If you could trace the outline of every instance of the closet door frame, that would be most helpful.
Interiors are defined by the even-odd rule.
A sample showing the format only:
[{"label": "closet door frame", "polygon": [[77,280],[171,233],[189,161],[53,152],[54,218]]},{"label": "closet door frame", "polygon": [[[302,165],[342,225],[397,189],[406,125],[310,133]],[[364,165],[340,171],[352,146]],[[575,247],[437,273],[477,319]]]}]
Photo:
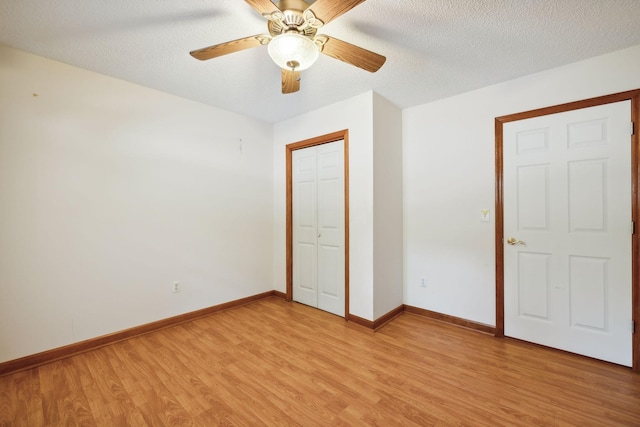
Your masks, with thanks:
[{"label": "closet door frame", "polygon": [[349,208],[349,158],[348,130],[347,129],[286,145],[286,265],[286,289],[285,300],[289,302],[293,300],[293,222],[292,177],[292,152],[298,150],[342,140],[344,141],[344,209],[345,227],[344,248],[345,252],[344,256],[345,268],[345,315],[345,319],[349,319]]}]

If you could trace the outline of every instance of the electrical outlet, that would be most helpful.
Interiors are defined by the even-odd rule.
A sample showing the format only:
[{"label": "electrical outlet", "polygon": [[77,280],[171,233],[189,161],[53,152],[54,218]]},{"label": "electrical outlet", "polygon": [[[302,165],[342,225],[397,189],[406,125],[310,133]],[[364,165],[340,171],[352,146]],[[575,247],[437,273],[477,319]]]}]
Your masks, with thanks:
[{"label": "electrical outlet", "polygon": [[177,293],[181,291],[181,284],[179,281],[175,281],[174,283],[173,281],[172,291],[173,293]]},{"label": "electrical outlet", "polygon": [[420,280],[420,286],[424,288],[428,287],[427,286],[426,282],[426,278],[425,277],[421,277]]}]

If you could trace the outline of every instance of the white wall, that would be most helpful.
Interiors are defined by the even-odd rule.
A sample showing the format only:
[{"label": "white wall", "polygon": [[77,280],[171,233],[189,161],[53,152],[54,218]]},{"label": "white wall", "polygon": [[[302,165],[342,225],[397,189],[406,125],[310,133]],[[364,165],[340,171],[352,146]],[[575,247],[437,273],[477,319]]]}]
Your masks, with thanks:
[{"label": "white wall", "polygon": [[[376,220],[393,228],[395,211],[386,211],[374,201],[374,192],[382,194],[379,203],[397,193],[373,175],[384,168],[384,156],[373,153],[390,147],[382,116],[390,114],[387,124],[395,126],[394,107],[370,92],[272,126],[254,120],[0,46],[0,362],[273,289],[285,291],[285,144],[349,128],[350,146],[351,314],[372,320],[396,307],[397,287],[384,285],[397,276],[374,266],[374,260],[389,256],[378,244],[393,234]],[[640,50],[639,46],[403,111],[404,303],[488,324],[494,324],[494,117],[640,87]],[[480,209],[491,208],[491,223],[480,223]],[[173,280],[182,281],[182,293],[170,293]],[[421,275],[427,279],[427,289],[418,286]]]},{"label": "white wall", "polygon": [[[494,184],[495,180],[494,155],[494,117],[628,90],[640,88],[640,46],[631,48],[550,70],[439,101],[403,110],[404,202],[405,304],[435,311],[495,326]],[[480,209],[491,209],[491,223],[480,222]],[[419,282],[421,275],[427,279],[427,288],[421,288]]]},{"label": "white wall", "polygon": [[402,111],[383,97],[373,94],[373,137],[374,181],[374,240],[373,244],[374,262],[374,320],[403,305],[403,224],[402,201]]},{"label": "white wall", "polygon": [[[0,46],[0,362],[221,303],[272,290],[272,125]],[[182,292],[174,295],[170,290],[173,280],[182,281]]]},{"label": "white wall", "polygon": [[345,129],[349,129],[350,244],[350,313],[365,319],[373,320],[373,137],[372,119],[373,115],[372,91],[312,112],[278,123],[274,127],[274,239],[274,288],[283,292],[286,290],[286,191],[286,145]]}]

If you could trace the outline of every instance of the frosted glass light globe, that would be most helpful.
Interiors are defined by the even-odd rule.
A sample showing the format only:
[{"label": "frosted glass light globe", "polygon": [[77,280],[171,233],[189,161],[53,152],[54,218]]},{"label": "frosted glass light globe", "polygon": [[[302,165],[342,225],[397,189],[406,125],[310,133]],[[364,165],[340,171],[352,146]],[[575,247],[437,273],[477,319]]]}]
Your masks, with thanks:
[{"label": "frosted glass light globe", "polygon": [[301,71],[310,67],[317,59],[319,55],[319,48],[310,38],[294,33],[285,33],[275,37],[268,43],[268,53],[276,64],[281,68],[290,70]]}]

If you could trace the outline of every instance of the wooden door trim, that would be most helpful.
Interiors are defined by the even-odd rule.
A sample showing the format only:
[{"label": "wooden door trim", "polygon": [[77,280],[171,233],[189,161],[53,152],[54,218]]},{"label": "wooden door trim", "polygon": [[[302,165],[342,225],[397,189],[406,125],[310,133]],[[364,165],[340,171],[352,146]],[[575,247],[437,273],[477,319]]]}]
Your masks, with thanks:
[{"label": "wooden door trim", "polygon": [[345,269],[345,306],[344,317],[348,320],[350,315],[349,310],[349,166],[349,157],[348,130],[342,130],[336,132],[297,142],[286,145],[286,294],[285,301],[292,301],[293,297],[293,231],[292,184],[292,152],[297,150],[343,140],[344,158],[344,211],[345,218],[344,239],[345,251],[344,255]]},{"label": "wooden door trim", "polygon": [[640,133],[638,129],[640,122],[640,89],[628,91],[529,111],[495,118],[495,169],[496,175],[495,188],[496,196],[495,200],[496,224],[495,232],[496,280],[496,337],[504,337],[504,252],[503,181],[503,127],[505,123],[612,103],[630,100],[631,104],[631,111],[634,128],[631,156],[632,164],[632,219],[636,225],[632,239],[632,317],[636,327],[632,342],[632,369],[640,373],[640,239],[638,229],[640,225],[640,169],[640,151],[638,146],[640,142]]}]

